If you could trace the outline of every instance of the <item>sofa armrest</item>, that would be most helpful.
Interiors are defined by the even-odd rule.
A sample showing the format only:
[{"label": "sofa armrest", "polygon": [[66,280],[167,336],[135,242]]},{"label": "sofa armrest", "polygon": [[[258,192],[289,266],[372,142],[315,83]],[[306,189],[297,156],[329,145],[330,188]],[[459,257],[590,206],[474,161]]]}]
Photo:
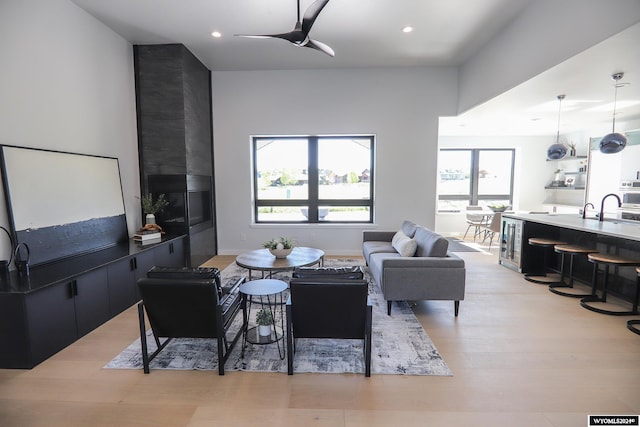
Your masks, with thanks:
[{"label": "sofa armrest", "polygon": [[391,242],[393,237],[396,232],[394,231],[363,231],[363,242],[370,241],[378,241]]},{"label": "sofa armrest", "polygon": [[381,259],[382,269],[387,268],[464,268],[465,266],[464,260],[452,253],[448,253],[447,257],[392,257]]}]

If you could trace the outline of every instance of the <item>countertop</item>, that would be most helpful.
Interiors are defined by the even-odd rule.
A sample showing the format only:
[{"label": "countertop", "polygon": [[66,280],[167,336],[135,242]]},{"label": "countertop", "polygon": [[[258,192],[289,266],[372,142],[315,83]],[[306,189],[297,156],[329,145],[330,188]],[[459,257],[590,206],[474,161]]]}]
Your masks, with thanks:
[{"label": "countertop", "polygon": [[591,217],[584,219],[578,214],[532,214],[504,213],[503,217],[512,218],[570,229],[635,241],[640,241],[640,222],[605,217],[604,221],[600,222],[597,218]]},{"label": "countertop", "polygon": [[[160,245],[161,243],[151,244],[143,246],[134,242],[132,238],[111,247],[97,251],[60,260],[31,268],[29,276],[25,277],[19,275],[16,270],[12,270],[7,278],[0,277],[0,294],[8,293],[13,294],[27,294],[52,284],[71,279],[87,272],[103,266],[138,254],[152,249]],[[165,236],[161,244],[184,237],[182,236]]]}]

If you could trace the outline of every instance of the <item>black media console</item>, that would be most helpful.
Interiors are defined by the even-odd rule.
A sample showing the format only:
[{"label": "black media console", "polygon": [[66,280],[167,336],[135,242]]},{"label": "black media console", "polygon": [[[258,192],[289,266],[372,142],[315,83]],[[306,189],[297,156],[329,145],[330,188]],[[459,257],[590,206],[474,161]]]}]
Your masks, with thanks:
[{"label": "black media console", "polygon": [[138,302],[139,297],[136,283],[152,266],[181,267],[186,265],[185,250],[187,236],[165,238],[161,243],[145,246],[127,241],[105,249],[82,255],[68,257],[63,260],[44,264],[31,269],[28,276],[21,275],[12,270],[8,277],[0,278],[0,368],[31,368],[58,352],[129,307]]}]

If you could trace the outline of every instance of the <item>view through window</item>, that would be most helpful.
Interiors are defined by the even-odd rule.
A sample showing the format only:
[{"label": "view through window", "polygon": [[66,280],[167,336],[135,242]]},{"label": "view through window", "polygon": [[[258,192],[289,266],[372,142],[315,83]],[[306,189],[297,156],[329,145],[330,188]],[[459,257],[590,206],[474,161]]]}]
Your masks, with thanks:
[{"label": "view through window", "polygon": [[439,170],[438,205],[438,211],[463,211],[468,205],[493,206],[512,206],[513,194],[513,170],[515,153],[515,149],[443,149],[439,151],[438,166]]},{"label": "view through window", "polygon": [[313,223],[334,222],[373,222],[373,175],[374,139],[372,135],[357,136],[269,137],[253,137],[254,190],[254,211],[255,222],[308,222]]}]

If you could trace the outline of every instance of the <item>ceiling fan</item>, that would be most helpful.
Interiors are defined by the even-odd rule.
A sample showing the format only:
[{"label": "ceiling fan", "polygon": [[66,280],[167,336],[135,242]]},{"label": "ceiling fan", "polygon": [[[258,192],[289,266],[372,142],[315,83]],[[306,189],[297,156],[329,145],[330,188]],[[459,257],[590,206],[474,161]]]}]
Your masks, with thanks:
[{"label": "ceiling fan", "polygon": [[308,7],[304,14],[302,21],[300,19],[300,0],[297,0],[297,20],[294,28],[292,31],[285,33],[261,35],[252,35],[236,34],[236,36],[254,38],[278,38],[286,40],[300,47],[307,47],[321,51],[332,57],[336,56],[333,49],[327,45],[323,43],[309,38],[309,33],[313,25],[320,13],[330,0],[317,0]]}]

